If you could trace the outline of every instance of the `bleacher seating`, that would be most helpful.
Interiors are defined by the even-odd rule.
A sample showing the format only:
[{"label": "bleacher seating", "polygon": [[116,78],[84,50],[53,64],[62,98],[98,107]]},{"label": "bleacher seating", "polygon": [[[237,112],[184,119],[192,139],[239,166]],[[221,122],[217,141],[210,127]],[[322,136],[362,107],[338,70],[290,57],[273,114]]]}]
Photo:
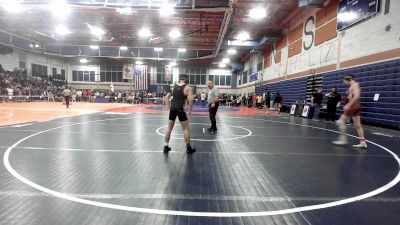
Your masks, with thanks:
[{"label": "bleacher seating", "polygon": [[[364,123],[400,129],[400,60],[393,60],[379,63],[336,71],[323,74],[323,82],[324,92],[328,92],[333,86],[337,87],[339,92],[342,96],[343,101],[347,87],[342,82],[343,75],[347,73],[352,73],[361,86],[362,120]],[[379,101],[374,101],[374,94],[380,94]],[[338,113],[342,113],[342,108],[339,108]]]},{"label": "bleacher seating", "polygon": [[[400,129],[400,60],[394,60],[368,65],[340,70],[321,74],[323,77],[323,85],[324,93],[328,93],[335,85],[342,96],[342,103],[348,88],[342,81],[343,74],[352,73],[356,81],[360,83],[361,88],[362,120],[363,123]],[[273,93],[280,92],[283,98],[283,105],[290,105],[297,102],[301,102],[306,99],[307,77],[267,84],[269,90]],[[266,85],[261,85],[256,87],[256,94],[262,94],[266,89]],[[374,101],[374,94],[380,94],[379,101]],[[343,111],[343,104],[336,113],[341,114]]]},{"label": "bleacher seating", "polygon": [[[285,105],[290,105],[297,102],[302,102],[306,99],[307,85],[307,77],[303,77],[301,78],[293,79],[279,82],[270,84],[266,84],[268,85],[268,90],[274,94],[279,91],[283,99],[282,104]],[[266,85],[261,85],[257,87],[256,88],[256,94],[263,94],[266,88]]]}]

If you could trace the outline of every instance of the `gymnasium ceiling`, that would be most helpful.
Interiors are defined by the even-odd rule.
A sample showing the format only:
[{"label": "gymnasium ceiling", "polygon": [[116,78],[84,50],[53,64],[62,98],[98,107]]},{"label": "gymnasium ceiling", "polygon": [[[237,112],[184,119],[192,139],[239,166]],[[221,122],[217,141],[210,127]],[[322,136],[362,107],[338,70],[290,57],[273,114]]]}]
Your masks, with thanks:
[{"label": "gymnasium ceiling", "polygon": [[[63,46],[67,45],[87,47],[95,45],[101,48],[127,46],[131,54],[122,54],[121,57],[137,57],[138,53],[134,49],[145,49],[153,51],[155,47],[163,48],[172,52],[180,48],[187,49],[187,53],[178,53],[178,59],[185,59],[181,56],[185,54],[196,56],[186,58],[208,58],[216,60],[225,56],[227,50],[232,47],[238,51],[235,56],[230,56],[234,60],[238,60],[247,54],[253,49],[261,49],[275,40],[280,36],[285,24],[282,24],[282,20],[298,7],[298,0],[177,0],[173,1],[163,0],[72,0],[66,1],[71,10],[69,14],[66,14],[67,8],[63,8],[57,13],[49,7],[53,1],[47,0],[21,0],[24,12],[8,12],[4,7],[0,9],[0,29],[31,40],[34,45],[38,44],[40,48],[30,47],[37,51],[45,51],[46,46]],[[238,46],[229,46],[227,42],[232,43],[242,31],[248,32],[250,38]],[[266,10],[266,17],[258,20],[250,17],[250,10],[256,7]],[[70,33],[66,35],[57,34],[54,30],[61,25],[69,29]],[[142,28],[147,28],[152,35],[148,37],[141,37],[138,31]],[[167,6],[173,6],[175,12],[171,15],[160,15],[167,10],[162,7]],[[174,29],[180,31],[179,37],[171,38],[168,34]],[[103,35],[92,35],[92,27],[104,31]],[[131,12],[120,13],[117,9],[126,10],[127,7]],[[8,4],[11,0],[2,0],[3,4]],[[164,58],[173,58],[172,55]]]}]

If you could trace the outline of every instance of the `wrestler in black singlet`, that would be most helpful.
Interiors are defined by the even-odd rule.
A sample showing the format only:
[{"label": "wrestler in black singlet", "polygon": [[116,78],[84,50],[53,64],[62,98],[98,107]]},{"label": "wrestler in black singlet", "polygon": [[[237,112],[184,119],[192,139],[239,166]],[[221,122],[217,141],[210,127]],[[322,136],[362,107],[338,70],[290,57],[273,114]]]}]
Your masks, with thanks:
[{"label": "wrestler in black singlet", "polygon": [[174,121],[176,120],[176,117],[178,117],[180,122],[183,122],[188,120],[184,107],[187,100],[187,96],[184,94],[184,90],[186,86],[187,85],[182,85],[184,86],[175,86],[173,91],[172,94],[173,98],[171,104],[170,112],[169,116],[169,120]]}]

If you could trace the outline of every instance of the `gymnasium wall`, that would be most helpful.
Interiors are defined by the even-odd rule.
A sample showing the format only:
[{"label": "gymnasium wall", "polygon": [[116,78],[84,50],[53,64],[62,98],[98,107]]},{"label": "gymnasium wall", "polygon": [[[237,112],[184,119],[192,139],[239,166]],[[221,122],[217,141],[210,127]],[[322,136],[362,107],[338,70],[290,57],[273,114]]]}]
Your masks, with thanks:
[{"label": "gymnasium wall", "polygon": [[[385,0],[381,1],[380,12],[374,16],[355,25],[341,32],[336,32],[337,14],[337,8],[338,0],[332,0],[322,9],[304,8],[297,16],[293,17],[284,33],[283,37],[272,47],[264,48],[263,81],[269,83],[306,76],[311,74],[311,70],[317,74],[330,71],[388,60],[400,57],[400,1],[391,1],[389,11],[389,13],[385,14]],[[238,87],[242,89],[247,86],[254,86],[254,81]],[[238,90],[240,93],[245,91]]]},{"label": "gymnasium wall", "polygon": [[20,67],[19,63],[20,61],[25,62],[26,69],[30,72],[31,66],[32,63],[44,66],[47,66],[48,74],[52,74],[52,68],[57,68],[57,74],[61,74],[61,69],[67,70],[68,64],[64,58],[51,56],[40,53],[32,52],[14,48],[12,53],[5,55],[0,55],[0,63],[5,70],[13,70]]}]

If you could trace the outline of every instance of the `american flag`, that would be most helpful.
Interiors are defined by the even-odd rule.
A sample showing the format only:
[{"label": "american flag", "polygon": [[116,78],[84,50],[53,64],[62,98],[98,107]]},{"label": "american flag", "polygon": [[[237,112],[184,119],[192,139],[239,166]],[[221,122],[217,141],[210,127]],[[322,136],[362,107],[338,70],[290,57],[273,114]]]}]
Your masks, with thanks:
[{"label": "american flag", "polygon": [[133,81],[134,89],[139,90],[147,90],[148,88],[148,78],[147,69],[147,65],[136,65],[134,66],[133,77]]}]

